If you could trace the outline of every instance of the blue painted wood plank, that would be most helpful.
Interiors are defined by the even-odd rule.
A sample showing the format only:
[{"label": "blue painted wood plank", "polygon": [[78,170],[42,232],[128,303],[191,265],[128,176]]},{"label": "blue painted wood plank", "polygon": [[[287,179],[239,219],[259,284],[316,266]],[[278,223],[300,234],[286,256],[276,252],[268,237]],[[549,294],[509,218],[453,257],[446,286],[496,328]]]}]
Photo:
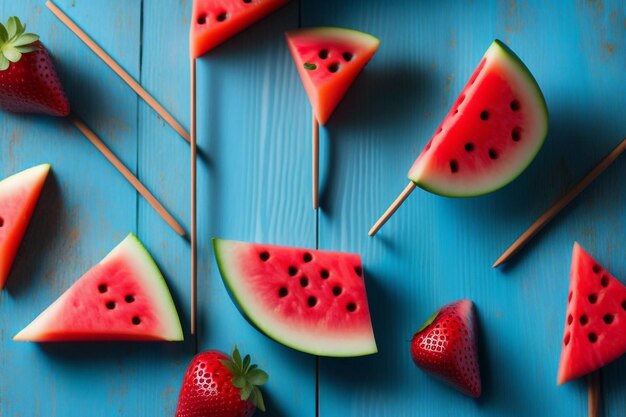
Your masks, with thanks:
[{"label": "blue painted wood plank", "polygon": [[[12,342],[11,337],[54,300],[91,266],[98,261],[128,233],[136,228],[136,193],[105,159],[66,120],[29,116],[18,116],[1,113],[2,132],[0,176],[4,176],[37,163],[51,162],[53,172],[44,189],[41,200],[15,264],[7,291],[0,293],[0,414],[10,416],[83,416],[87,408],[94,417],[126,413],[140,415],[135,407],[138,390],[127,375],[143,375],[156,358],[157,348],[128,345],[108,346],[99,344],[42,346]],[[39,1],[0,2],[0,15],[5,18],[12,14],[20,15],[31,29],[38,32],[53,55],[74,109],[102,138],[132,170],[136,166],[137,120],[136,100],[107,68],[49,13]],[[74,8],[69,1],[60,4],[68,14],[81,21],[95,37],[108,37],[107,46],[120,57],[130,71],[139,72],[139,58],[133,51],[139,48],[140,3],[110,5],[107,1],[77,2]],[[99,13],[83,15],[88,4]],[[123,27],[124,31],[111,31],[110,27]],[[154,411],[159,405],[152,405],[146,409]]]},{"label": "blue painted wood plank", "polygon": [[[315,358],[288,349],[260,335],[245,322],[228,297],[217,272],[210,245],[211,236],[314,247],[318,223],[310,207],[310,108],[282,37],[283,30],[303,25],[335,24],[368,31],[383,39],[381,48],[322,133],[322,210],[319,223],[320,247],[363,253],[380,353],[370,358],[321,361],[321,415],[395,416],[424,414],[414,406],[431,400],[428,415],[586,415],[586,388],[583,380],[558,388],[554,384],[562,331],[571,244],[575,238],[626,283],[621,243],[625,234],[623,190],[626,164],[618,162],[505,269],[495,272],[489,267],[502,250],[625,134],[619,114],[626,104],[622,89],[626,65],[625,6],[619,2],[579,2],[572,9],[534,1],[453,3],[399,2],[394,7],[374,1],[313,2],[301,0],[302,10],[295,2],[199,60],[200,217],[199,347],[229,350],[236,343],[272,374],[266,390],[270,416],[315,415]],[[172,416],[183,371],[193,352],[193,339],[181,344],[60,345],[45,347],[14,343],[9,339],[132,229],[142,238],[166,276],[188,335],[189,249],[67,121],[0,114],[0,177],[44,161],[52,162],[53,170],[15,266],[8,290],[0,293],[0,415],[99,415]],[[492,196],[466,200],[448,200],[417,191],[374,240],[365,235],[370,225],[407,182],[405,172],[447,110],[493,37],[506,40],[527,63],[543,88],[551,111],[551,134],[537,160],[519,180]],[[53,53],[75,109],[184,224],[188,224],[188,146],[37,1],[0,2],[0,15],[19,14],[37,29]],[[58,4],[186,125],[188,118],[187,32],[191,3],[123,2],[64,0]],[[477,402],[464,398],[413,368],[408,351],[410,335],[436,307],[461,296],[476,300],[480,317],[485,395]],[[603,370],[605,416],[625,414],[622,377],[626,363],[621,360]]]},{"label": "blue painted wood plank", "polygon": [[[579,2],[575,8],[535,1],[454,3],[394,2],[394,6],[373,1],[325,3],[302,1],[302,25],[336,25],[369,31],[382,39],[381,48],[335,113],[322,139],[326,161],[320,225],[320,248],[355,251],[363,254],[380,354],[372,357],[348,360],[323,359],[321,363],[321,415],[363,416],[460,415],[524,416],[531,415],[586,415],[586,387],[584,379],[559,388],[555,384],[563,325],[572,241],[578,240],[626,282],[626,275],[620,243],[624,237],[624,196],[615,191],[622,189],[626,163],[622,161],[612,168],[505,269],[491,270],[492,261],[539,215],[626,134],[620,113],[625,104],[625,12],[623,2]],[[548,141],[535,162],[517,181],[493,195],[472,199],[445,199],[417,190],[373,240],[366,231],[406,184],[407,170],[453,102],[494,37],[502,38],[524,59],[542,87],[549,105],[551,127]],[[484,395],[479,401],[468,399],[432,379],[414,367],[409,354],[410,336],[437,307],[464,296],[475,300],[479,314]],[[604,370],[604,403],[607,415],[621,415],[626,412],[619,375],[625,366],[622,360]]]},{"label": "blue painted wood plank", "polygon": [[253,357],[270,375],[270,380],[264,391],[268,405],[267,416],[315,416],[315,358],[292,350],[268,339],[252,328],[239,313],[226,292],[213,258],[210,239],[214,237],[315,248],[316,226],[315,214],[310,207],[310,149],[307,104],[300,99],[301,87],[284,41],[284,31],[298,25],[298,2],[293,2],[198,60],[198,139],[202,157],[199,167],[199,300],[200,322],[199,333],[201,349],[216,348],[227,350],[237,343],[242,351],[251,352]]},{"label": "blue painted wood plank", "polygon": [[[302,117],[293,119],[291,91],[281,89],[284,73],[291,73],[290,61],[283,44],[282,31],[297,24],[297,6],[292,5],[265,20],[198,61],[199,195],[199,345],[201,350],[212,349],[231,350],[235,344],[252,355],[272,375],[266,390],[269,415],[313,415],[315,399],[315,363],[313,358],[292,352],[268,340],[250,327],[237,311],[227,294],[214,264],[210,239],[215,236],[258,241],[311,246],[315,244],[315,219],[313,211],[307,216],[300,215],[307,204],[298,193],[309,180],[306,158],[297,158],[290,165],[279,162],[278,155],[301,155],[309,149],[307,141],[293,141],[307,129],[300,122]],[[188,121],[188,54],[186,46],[191,3],[175,9],[166,9],[153,2],[145,2],[144,7],[144,35],[141,83],[180,120]],[[178,138],[145,104],[140,103],[139,169],[141,179],[158,188],[165,203],[181,218],[187,219],[189,203],[188,145]],[[171,276],[187,330],[189,314],[189,250],[187,244],[174,236],[158,220],[147,205],[140,201],[139,227],[148,242],[164,254],[157,259],[167,276]],[[161,29],[174,24],[178,29],[173,33]],[[295,238],[287,233],[296,230]]]},{"label": "blue painted wood plank", "polygon": [[[142,56],[140,82],[183,126],[188,126],[189,114],[188,18],[192,2],[172,2],[165,8],[162,2],[143,1],[143,11]],[[179,237],[157,214],[146,201],[140,200],[138,207],[138,231],[166,277],[175,300],[187,340],[182,351],[177,350],[165,361],[167,368],[160,372],[155,380],[155,387],[160,393],[164,408],[157,415],[170,416],[174,414],[183,374],[195,351],[196,342],[190,334],[190,262],[189,241]],[[138,172],[141,179],[158,197],[187,230],[189,226],[189,145],[143,101],[139,101]]]}]

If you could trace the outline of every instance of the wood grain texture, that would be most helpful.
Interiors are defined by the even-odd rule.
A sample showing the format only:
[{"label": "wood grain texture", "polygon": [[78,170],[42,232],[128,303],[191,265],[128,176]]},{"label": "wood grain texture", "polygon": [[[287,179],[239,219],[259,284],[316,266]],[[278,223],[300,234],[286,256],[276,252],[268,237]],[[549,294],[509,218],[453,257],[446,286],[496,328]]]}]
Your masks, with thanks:
[{"label": "wood grain texture", "polygon": [[[626,282],[626,265],[623,254],[625,197],[622,193],[626,164],[617,162],[503,270],[493,271],[490,266],[501,250],[622,139],[626,125],[619,115],[626,104],[623,89],[626,58],[623,2],[578,2],[575,7],[562,7],[562,3],[530,1],[441,3],[397,1],[392,6],[382,2],[318,2],[302,0],[302,26],[335,25],[363,30],[382,38],[381,47],[339,107],[322,135],[322,184],[320,226],[320,248],[356,251],[363,255],[371,309],[380,352],[372,357],[344,361],[321,359],[321,416],[472,416],[587,415],[587,391],[585,378],[558,388],[555,383],[561,341],[572,242],[578,240]],[[550,112],[550,135],[538,158],[518,180],[493,195],[471,199],[447,199],[416,190],[373,240],[366,231],[406,183],[407,170],[443,118],[494,37],[503,39],[523,58],[544,90]],[[479,401],[467,399],[415,368],[410,357],[409,342],[413,333],[437,307],[464,296],[474,300],[478,309],[484,394]],[[622,359],[603,372],[605,416],[625,413],[621,377],[625,363]],[[605,43],[617,44],[610,54]]]},{"label": "wood grain texture", "polygon": [[216,348],[227,350],[237,343],[241,351],[252,352],[254,360],[270,373],[270,381],[264,390],[269,416],[315,416],[315,360],[312,356],[296,352],[268,339],[250,326],[240,314],[227,294],[213,260],[210,238],[215,237],[315,248],[315,216],[311,206],[311,145],[309,107],[284,39],[284,32],[298,25],[298,3],[293,2],[212,51],[197,61],[198,123],[199,158],[198,163],[198,242],[199,246],[198,273],[198,335],[201,349]]},{"label": "wood grain texture", "polygon": [[189,142],[190,141],[189,134],[157,100],[148,92],[132,77],[124,69],[121,65],[101,48],[98,44],[59,8],[52,1],[48,0],[45,4],[49,10],[108,66],[139,96],[162,118],[184,139]]},{"label": "wood grain texture", "polygon": [[[491,270],[491,263],[507,245],[624,137],[626,126],[621,115],[626,105],[626,5],[618,1],[578,1],[565,8],[561,2],[517,1],[434,2],[355,0],[295,1],[198,61],[198,340],[189,337],[189,242],[180,238],[66,120],[0,114],[0,178],[42,162],[51,162],[53,168],[5,291],[0,292],[0,416],[23,416],[173,416],[183,371],[197,348],[229,350],[236,344],[272,375],[265,392],[269,417],[316,416],[316,359],[281,346],[257,332],[243,319],[229,298],[215,266],[210,237],[313,247],[360,252],[363,258],[379,353],[362,359],[320,359],[320,416],[586,416],[588,408],[586,379],[555,387],[564,316],[572,241],[577,240],[600,262],[626,283],[625,245],[626,227],[626,163],[618,160],[502,270]],[[494,36],[503,39],[525,60],[545,92],[550,112],[550,135],[538,158],[520,178],[498,193],[475,199],[446,199],[416,190],[375,238],[367,237],[367,229],[406,184],[406,172],[450,106]],[[186,228],[189,224],[189,146],[36,0],[0,1],[0,18],[16,13],[39,33],[52,53],[76,111]],[[184,343],[150,344],[91,344],[41,346],[12,342],[10,338],[131,231],[135,231],[157,261],[172,291],[187,339]],[[62,0],[57,4],[185,126],[189,120],[188,33],[191,0]],[[311,210],[311,124],[309,103],[284,41],[283,31],[301,26],[334,25],[364,30],[382,38],[381,47],[320,133],[320,211]],[[409,339],[425,318],[440,305],[464,296],[475,300],[479,316],[484,395],[478,402],[465,398],[417,370],[410,360]],[[626,415],[626,360],[619,360],[602,370],[601,413],[611,417]]]},{"label": "wood grain texture", "polygon": [[[291,5],[239,35],[197,62],[198,160],[198,344],[200,350],[217,349],[229,352],[236,343],[242,352],[247,352],[272,375],[265,392],[269,416],[314,415],[315,365],[313,358],[296,353],[269,340],[248,325],[230,300],[214,263],[211,237],[313,246],[315,242],[315,217],[301,215],[310,212],[309,188],[310,180],[310,148],[306,125],[306,107],[303,101],[300,115],[294,119],[292,109],[296,101],[291,96],[298,87],[282,88],[282,82],[298,81],[283,41],[283,31],[297,24],[298,5]],[[157,2],[145,1],[144,6],[144,35],[142,67],[142,85],[155,93],[156,98],[173,104],[173,114],[180,120],[189,120],[189,101],[187,31],[166,32],[161,29],[172,23],[187,29],[191,12],[191,2],[181,2],[177,9],[164,8]],[[146,184],[159,184],[159,189],[167,190],[163,200],[188,219],[189,147],[169,139],[170,133],[146,106],[140,103],[141,128],[139,147],[139,169]],[[183,324],[188,333],[189,315],[189,244],[172,237],[167,230],[157,228],[149,210],[144,210],[140,203],[140,227],[150,244],[161,249],[160,267],[174,280]],[[175,404],[177,388],[168,401]],[[148,138],[163,137],[158,145]]]},{"label": "wood grain texture", "polygon": [[[161,356],[159,347],[154,345],[67,345],[39,346],[35,344],[12,342],[11,337],[51,303],[83,273],[103,257],[131,231],[135,231],[137,197],[135,191],[126,181],[67,120],[0,113],[0,177],[42,162],[52,163],[52,174],[45,186],[39,204],[13,268],[7,290],[0,294],[0,414],[4,416],[80,416],[89,408],[90,415],[101,417],[130,412],[139,415],[154,415],[159,407],[156,402],[137,414],[135,402],[143,388],[130,382],[151,369],[151,363]],[[132,171],[137,162],[137,120],[136,101],[114,74],[109,74],[98,59],[84,50],[80,42],[72,37],[38,1],[0,2],[0,16],[19,15],[30,29],[39,33],[53,56],[75,112],[82,117]],[[139,68],[139,4],[112,5],[107,1],[78,2],[74,8],[68,0],[62,5],[69,14],[80,17],[95,36],[107,38],[106,47],[137,75]],[[111,34],[111,27],[125,27],[124,33]]]},{"label": "wood grain texture", "polygon": [[516,240],[496,261],[491,267],[495,268],[508,261],[527,244],[531,241],[534,236],[538,233],[572,201],[581,193],[618,158],[626,149],[626,137],[604,158],[596,165],[578,182],[560,198],[538,219],[527,229]]}]

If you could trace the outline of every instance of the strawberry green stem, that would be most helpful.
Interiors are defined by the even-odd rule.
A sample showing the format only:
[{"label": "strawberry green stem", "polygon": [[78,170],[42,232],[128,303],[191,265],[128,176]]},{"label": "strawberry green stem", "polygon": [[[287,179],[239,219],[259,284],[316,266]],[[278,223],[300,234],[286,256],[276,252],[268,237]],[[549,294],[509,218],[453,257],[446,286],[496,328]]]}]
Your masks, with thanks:
[{"label": "strawberry green stem", "polygon": [[11,63],[16,63],[21,59],[22,55],[37,50],[33,44],[39,40],[39,36],[31,33],[25,33],[26,28],[17,16],[11,16],[4,25],[0,22],[0,71],[7,70]]}]

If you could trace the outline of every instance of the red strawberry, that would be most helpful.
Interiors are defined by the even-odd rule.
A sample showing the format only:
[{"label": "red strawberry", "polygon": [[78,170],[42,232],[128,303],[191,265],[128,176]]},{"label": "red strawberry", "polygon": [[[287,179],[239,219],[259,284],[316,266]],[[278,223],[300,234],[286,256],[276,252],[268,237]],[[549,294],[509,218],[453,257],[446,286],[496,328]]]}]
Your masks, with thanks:
[{"label": "red strawberry", "polygon": [[255,365],[250,365],[250,356],[248,355],[242,360],[237,347],[235,347],[232,358],[219,351],[209,351],[200,353],[193,358],[186,371],[182,385],[175,417],[249,417],[253,415],[257,407],[264,412],[265,407],[259,386],[265,384],[269,378],[267,374]]},{"label": "red strawberry", "polygon": [[473,304],[470,300],[464,299],[446,305],[432,315],[414,335],[411,344],[411,352],[413,360],[417,366],[448,383],[465,394],[474,397],[479,397],[481,393],[481,386],[478,356],[476,322]]},{"label": "red strawberry", "polygon": [[17,17],[9,17],[6,26],[0,23],[0,108],[17,113],[36,113],[57,116],[67,116],[70,111],[69,103],[58,77],[50,55],[45,47],[39,40],[39,36],[29,33],[25,33],[25,28]]}]

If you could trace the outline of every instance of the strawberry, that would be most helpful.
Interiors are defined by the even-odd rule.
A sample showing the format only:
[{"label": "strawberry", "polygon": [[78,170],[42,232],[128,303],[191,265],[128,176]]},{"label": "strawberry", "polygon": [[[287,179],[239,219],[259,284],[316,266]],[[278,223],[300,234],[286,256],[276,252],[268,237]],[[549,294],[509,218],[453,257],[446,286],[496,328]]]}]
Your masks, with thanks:
[{"label": "strawberry", "polygon": [[175,417],[251,417],[257,408],[265,412],[265,407],[259,386],[265,384],[269,378],[267,373],[261,370],[255,365],[250,365],[250,356],[246,355],[243,361],[236,346],[232,358],[219,351],[209,351],[200,353],[193,358],[188,367],[184,376]]},{"label": "strawberry", "polygon": [[36,34],[25,33],[25,28],[17,17],[10,17],[5,25],[0,24],[0,108],[17,113],[35,113],[56,116],[67,116],[70,111],[69,103],[58,77],[49,53]]},{"label": "strawberry", "polygon": [[446,305],[432,315],[413,336],[411,344],[411,352],[413,360],[417,366],[446,382],[467,395],[474,397],[479,397],[481,393],[481,386],[477,344],[477,333],[475,316],[473,304],[470,300],[464,299]]}]

